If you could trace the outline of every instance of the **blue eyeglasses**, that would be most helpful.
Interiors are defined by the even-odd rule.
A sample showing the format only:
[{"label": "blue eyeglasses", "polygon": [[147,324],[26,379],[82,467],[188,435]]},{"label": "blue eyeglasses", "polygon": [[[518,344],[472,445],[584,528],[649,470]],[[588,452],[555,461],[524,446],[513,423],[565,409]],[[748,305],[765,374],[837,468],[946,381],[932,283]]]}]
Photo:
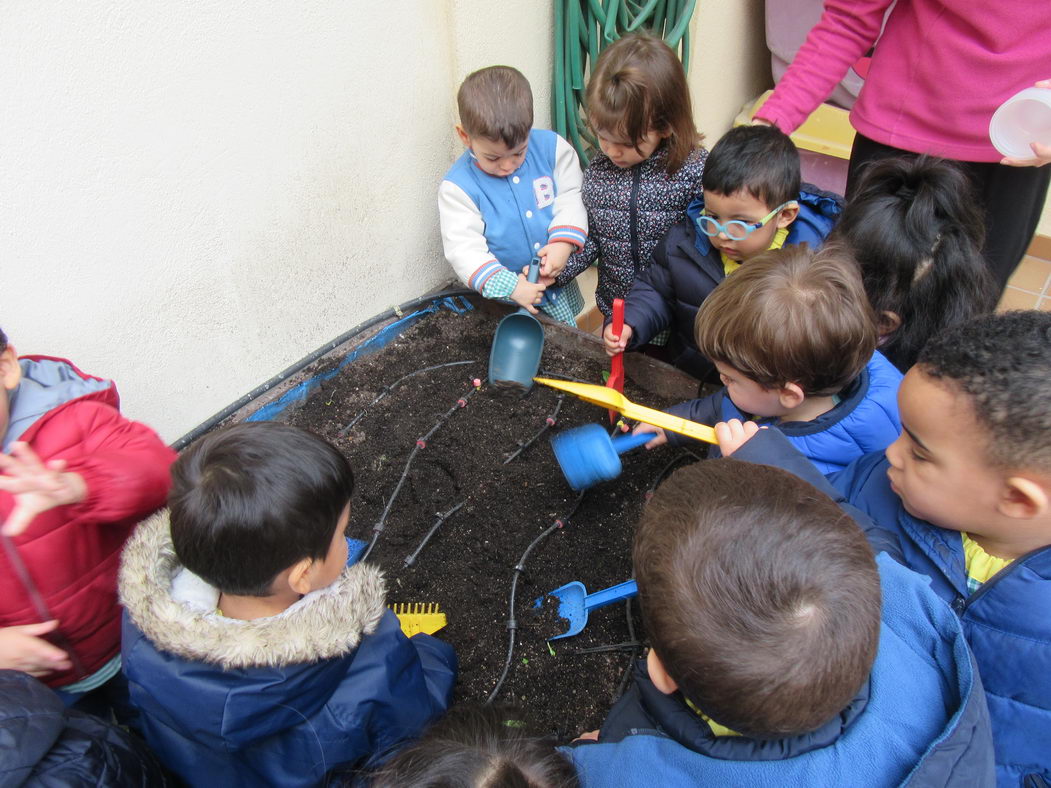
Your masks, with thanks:
[{"label": "blue eyeglasses", "polygon": [[722,224],[712,217],[704,214],[698,217],[697,223],[702,233],[710,237],[715,237],[722,233],[732,240],[743,240],[756,230],[762,227],[783,210],[788,207],[795,205],[795,200],[783,203],[758,222],[750,223],[738,220],[732,220]]}]

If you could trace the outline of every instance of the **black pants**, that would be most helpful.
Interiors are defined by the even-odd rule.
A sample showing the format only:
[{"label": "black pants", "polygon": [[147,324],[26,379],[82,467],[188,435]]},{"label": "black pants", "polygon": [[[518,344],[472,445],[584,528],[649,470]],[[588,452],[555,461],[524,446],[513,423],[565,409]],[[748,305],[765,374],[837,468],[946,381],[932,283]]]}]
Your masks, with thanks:
[{"label": "black pants", "polygon": [[[1041,215],[1051,179],[1051,164],[1040,167],[1011,167],[995,163],[956,161],[972,179],[979,205],[984,213],[986,238],[983,253],[998,287],[998,292],[1002,292],[1012,274],[1022,259],[1032,239]],[[914,156],[918,154],[888,146],[857,134],[854,141],[849,166],[846,192],[849,199],[865,164],[871,161],[903,155]]]}]

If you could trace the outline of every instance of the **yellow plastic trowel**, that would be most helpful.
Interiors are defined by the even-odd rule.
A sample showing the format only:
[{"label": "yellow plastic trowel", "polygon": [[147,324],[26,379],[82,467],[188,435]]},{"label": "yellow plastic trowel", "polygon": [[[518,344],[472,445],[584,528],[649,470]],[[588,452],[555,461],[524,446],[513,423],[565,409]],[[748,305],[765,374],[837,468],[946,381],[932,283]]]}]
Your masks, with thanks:
[{"label": "yellow plastic trowel", "polygon": [[535,382],[570,393],[592,404],[619,412],[622,416],[712,444],[718,444],[712,427],[688,420],[657,410],[634,404],[618,391],[604,386],[548,378],[536,377]]},{"label": "yellow plastic trowel", "polygon": [[398,618],[403,632],[408,638],[419,633],[431,635],[446,626],[447,622],[446,614],[440,611],[439,605],[435,603],[397,603],[389,606]]}]

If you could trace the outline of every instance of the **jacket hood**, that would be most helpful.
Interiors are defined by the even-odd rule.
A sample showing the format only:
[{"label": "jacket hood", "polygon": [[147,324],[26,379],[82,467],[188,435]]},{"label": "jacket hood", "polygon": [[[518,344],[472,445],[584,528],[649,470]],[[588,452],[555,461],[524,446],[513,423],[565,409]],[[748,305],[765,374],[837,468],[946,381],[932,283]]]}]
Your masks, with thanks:
[{"label": "jacket hood", "polygon": [[[785,245],[808,243],[812,246],[819,246],[835,225],[842,211],[843,201],[839,196],[819,189],[809,184],[804,184],[797,199],[799,206],[799,213],[789,228],[789,233],[785,241]],[[708,255],[712,248],[707,235],[700,231],[697,221],[704,208],[704,200],[702,196],[692,201],[687,208],[687,212],[695,231],[695,246],[702,255]]]},{"label": "jacket hood", "polygon": [[280,615],[249,621],[224,618],[211,610],[182,603],[172,596],[173,581],[182,571],[170,537],[169,512],[165,509],[140,524],[123,552],[119,580],[120,598],[132,622],[157,649],[189,661],[211,663],[225,670],[249,668],[282,668],[301,663],[311,663],[347,655],[356,648],[364,635],[372,634],[385,610],[385,584],[380,569],[361,562],[350,567],[329,587],[310,593]]},{"label": "jacket hood", "polygon": [[8,425],[3,438],[2,452],[9,451],[11,443],[19,439],[45,414],[72,400],[89,395],[93,395],[116,408],[120,404],[113,381],[95,377],[82,372],[70,362],[63,359],[40,356],[29,356],[18,359],[22,372],[22,379],[10,396]]}]

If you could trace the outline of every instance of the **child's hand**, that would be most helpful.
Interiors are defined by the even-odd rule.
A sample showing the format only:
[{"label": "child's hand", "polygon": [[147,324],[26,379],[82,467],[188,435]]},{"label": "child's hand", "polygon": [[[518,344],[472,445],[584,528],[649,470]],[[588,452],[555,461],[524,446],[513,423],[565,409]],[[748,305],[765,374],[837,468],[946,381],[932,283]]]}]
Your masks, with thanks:
[{"label": "child's hand", "polygon": [[667,443],[667,436],[664,429],[645,423],[639,423],[633,431],[633,434],[648,433],[653,433],[655,438],[644,445],[647,450],[656,448]]},{"label": "child's hand", "polygon": [[517,283],[510,297],[512,301],[527,309],[531,314],[537,314],[538,311],[534,305],[539,304],[546,289],[546,285],[540,282],[536,283],[530,283],[524,275],[519,274]]},{"label": "child's hand", "polygon": [[40,678],[52,672],[71,669],[72,664],[68,654],[40,637],[56,629],[58,625],[56,619],[48,622],[29,625],[0,628],[0,669],[8,669],[21,671]]},{"label": "child's hand", "polygon": [[599,741],[599,730],[592,730],[594,731],[586,732],[581,734],[573,740],[574,742],[581,741]]},{"label": "child's hand", "polygon": [[732,419],[726,422],[717,423],[714,428],[721,452],[724,457],[730,456],[760,430],[760,426],[754,422],[742,422],[737,419]]},{"label": "child's hand", "polygon": [[632,327],[625,323],[622,331],[618,338],[613,333],[612,323],[605,325],[603,332],[603,340],[606,352],[608,356],[614,356],[625,351],[628,344],[633,333]]},{"label": "child's hand", "polygon": [[539,281],[547,285],[553,284],[564,268],[570,255],[576,248],[568,242],[557,241],[546,245],[537,251],[537,255],[541,260],[540,277]]},{"label": "child's hand", "polygon": [[15,536],[23,532],[37,515],[52,508],[83,501],[87,494],[87,486],[79,474],[65,471],[66,464],[65,460],[54,460],[44,464],[28,444],[21,442],[14,442],[10,455],[0,454],[0,474],[0,489],[12,494],[15,499],[15,505],[3,526],[3,533],[8,536]]}]

